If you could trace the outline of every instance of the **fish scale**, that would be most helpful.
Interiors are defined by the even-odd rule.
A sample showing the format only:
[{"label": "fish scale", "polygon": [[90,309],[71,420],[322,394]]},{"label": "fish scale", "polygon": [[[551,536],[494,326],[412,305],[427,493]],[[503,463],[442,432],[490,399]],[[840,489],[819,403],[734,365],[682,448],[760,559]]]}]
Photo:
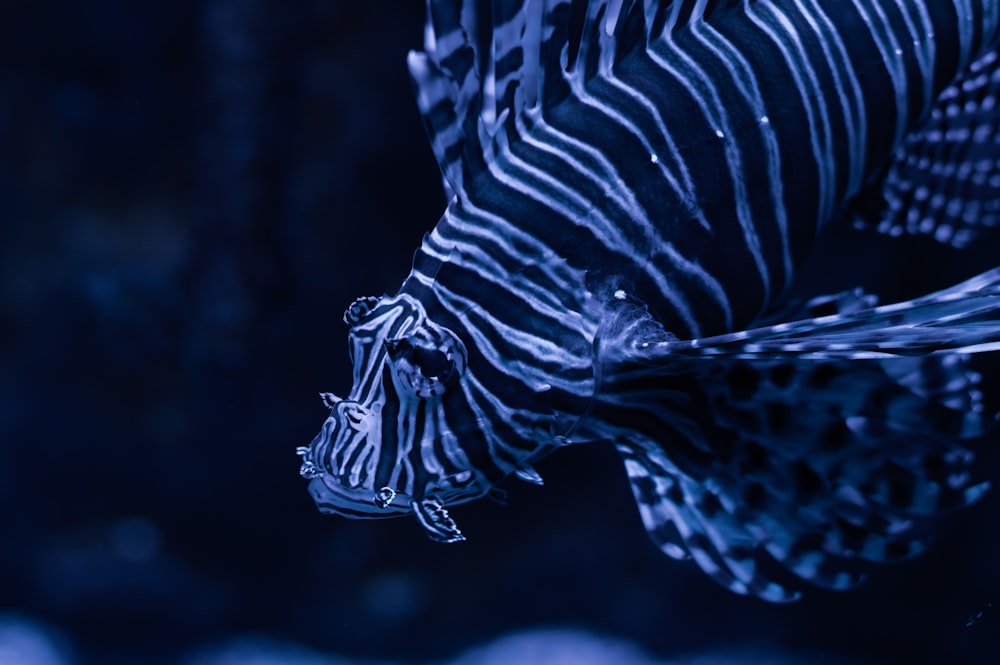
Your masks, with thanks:
[{"label": "fish scale", "polygon": [[665,555],[692,562],[733,592],[782,603],[799,597],[802,581],[839,590],[862,581],[865,562],[903,559],[923,551],[936,516],[977,500],[989,484],[974,480],[974,448],[996,419],[983,408],[981,379],[970,367],[972,354],[1000,351],[1000,267],[909,302],[883,304],[857,289],[792,301],[783,296],[828,225],[854,223],[892,236],[921,233],[953,246],[996,242],[1000,179],[998,40],[1000,0],[428,0],[424,47],[407,59],[431,147],[440,167],[449,204],[414,256],[413,270],[396,294],[357,299],[345,314],[356,384],[346,399],[323,394],[330,415],[312,444],[297,449],[319,510],[351,517],[413,516],[431,539],[449,543],[465,539],[449,508],[496,491],[507,476],[541,484],[534,463],[568,445],[605,443],[620,452],[645,527]]}]

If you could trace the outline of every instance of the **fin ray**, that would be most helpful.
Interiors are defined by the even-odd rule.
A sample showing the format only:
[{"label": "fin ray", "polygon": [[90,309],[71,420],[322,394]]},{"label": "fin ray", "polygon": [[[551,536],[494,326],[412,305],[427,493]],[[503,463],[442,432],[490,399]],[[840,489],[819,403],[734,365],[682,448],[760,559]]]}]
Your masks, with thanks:
[{"label": "fin ray", "polygon": [[[914,556],[927,547],[926,527],[935,515],[975,502],[986,489],[969,472],[974,456],[961,442],[981,436],[994,420],[982,407],[978,373],[969,370],[969,345],[991,346],[1000,338],[1000,269],[919,300],[876,308],[871,298],[855,292],[814,299],[801,305],[803,315],[833,306],[838,312],[711,338],[677,341],[637,303],[616,301],[608,305],[610,320],[602,325],[597,352],[602,381],[592,411],[604,437],[614,439],[624,459],[643,520],[654,541],[672,557],[686,552],[716,581],[733,590],[774,601],[794,600],[796,593],[763,563],[767,558],[811,584],[837,589],[858,585],[865,577],[853,562],[896,560]],[[902,344],[881,333],[905,334],[916,344]]]},{"label": "fin ray", "polygon": [[681,362],[682,358],[702,356],[759,357],[795,357],[803,359],[868,359],[948,353],[971,353],[1000,350],[1000,268],[995,268],[947,289],[910,301],[838,314],[805,319],[701,339],[636,341],[631,346],[630,353],[637,362]]}]

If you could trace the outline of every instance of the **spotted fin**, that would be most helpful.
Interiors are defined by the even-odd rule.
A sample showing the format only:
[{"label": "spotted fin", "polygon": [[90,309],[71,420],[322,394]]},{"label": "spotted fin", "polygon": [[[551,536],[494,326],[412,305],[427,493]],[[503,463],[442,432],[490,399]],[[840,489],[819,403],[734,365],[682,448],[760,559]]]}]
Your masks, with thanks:
[{"label": "spotted fin", "polygon": [[632,442],[618,444],[644,524],[653,540],[667,554],[677,559],[691,558],[713,579],[732,591],[741,594],[752,594],[772,602],[786,602],[798,599],[799,594],[775,582],[759,571],[757,543],[752,533],[740,523],[738,511],[721,503],[724,493],[712,491],[710,486],[677,468],[665,451],[655,444],[637,445]]},{"label": "spotted fin", "polygon": [[1000,226],[1000,161],[997,157],[1000,146],[1000,53],[992,51],[973,62],[964,76],[942,92],[930,116],[919,129],[910,135],[896,153],[883,182],[863,194],[855,204],[858,226],[872,228],[889,235],[925,235],[959,248],[966,247],[985,231]]},{"label": "spotted fin", "polygon": [[567,77],[587,77],[610,67],[620,49],[639,37],[649,41],[726,8],[742,6],[747,0],[491,0],[427,0],[427,20],[423,50],[409,53],[408,66],[415,88],[418,106],[443,177],[448,199],[489,163],[492,154],[530,123],[532,114],[556,104],[567,92]]},{"label": "spotted fin", "polygon": [[[858,584],[864,577],[864,562],[904,559],[923,551],[934,515],[975,502],[988,487],[972,479],[972,453],[963,442],[981,436],[996,420],[982,409],[978,375],[969,368],[970,351],[995,349],[1000,338],[1000,271],[994,271],[924,299],[883,307],[869,307],[870,297],[849,293],[805,303],[805,311],[834,304],[839,313],[710,338],[684,341],[673,339],[636,303],[613,303],[616,324],[607,326],[600,344],[602,380],[592,413],[609,427],[625,463],[644,524],[657,545],[671,557],[690,557],[711,577],[733,591],[781,603],[797,598],[795,577],[820,586],[838,589]],[[892,335],[903,335],[907,341],[891,341]]]}]

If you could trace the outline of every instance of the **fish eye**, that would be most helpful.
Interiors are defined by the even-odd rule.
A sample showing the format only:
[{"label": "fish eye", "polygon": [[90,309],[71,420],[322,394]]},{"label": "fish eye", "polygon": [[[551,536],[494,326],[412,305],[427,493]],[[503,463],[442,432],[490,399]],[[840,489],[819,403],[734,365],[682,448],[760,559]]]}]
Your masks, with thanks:
[{"label": "fish eye", "polygon": [[452,386],[465,369],[466,357],[464,346],[451,332],[441,328],[423,330],[404,338],[387,341],[386,346],[397,388],[406,394],[420,398],[425,398],[442,395]]},{"label": "fish eye", "polygon": [[446,373],[452,364],[445,353],[436,349],[428,349],[418,348],[414,350],[414,356],[415,364],[419,367],[420,373],[429,378],[439,377]]}]

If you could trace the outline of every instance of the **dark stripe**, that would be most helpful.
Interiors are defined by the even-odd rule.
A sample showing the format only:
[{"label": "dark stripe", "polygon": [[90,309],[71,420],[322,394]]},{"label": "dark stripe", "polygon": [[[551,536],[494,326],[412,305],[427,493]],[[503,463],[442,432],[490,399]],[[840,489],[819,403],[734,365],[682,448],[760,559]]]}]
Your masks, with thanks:
[{"label": "dark stripe", "polygon": [[397,463],[397,452],[398,442],[396,429],[398,425],[399,409],[398,397],[392,384],[391,374],[386,367],[381,376],[384,399],[382,403],[382,426],[381,439],[378,443],[379,456],[373,488],[377,489],[388,485],[392,472]]}]

